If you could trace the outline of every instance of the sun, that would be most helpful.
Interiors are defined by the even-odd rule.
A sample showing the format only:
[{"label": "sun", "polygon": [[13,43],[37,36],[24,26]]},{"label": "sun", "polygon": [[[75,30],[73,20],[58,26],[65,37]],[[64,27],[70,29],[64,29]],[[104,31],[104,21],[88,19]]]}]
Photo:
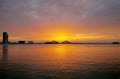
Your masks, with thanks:
[{"label": "sun", "polygon": [[59,35],[55,37],[55,40],[58,41],[62,42],[63,41],[67,40],[67,37],[63,35]]}]

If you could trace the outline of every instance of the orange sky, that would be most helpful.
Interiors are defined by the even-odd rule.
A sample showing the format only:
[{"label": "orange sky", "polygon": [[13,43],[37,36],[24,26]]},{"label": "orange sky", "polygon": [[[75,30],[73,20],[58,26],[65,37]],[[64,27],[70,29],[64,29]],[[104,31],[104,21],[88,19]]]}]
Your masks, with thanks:
[{"label": "orange sky", "polygon": [[[14,29],[17,30],[13,33],[12,31],[8,31],[10,39],[10,41],[14,41],[23,40],[29,41],[30,40],[35,41],[39,41],[43,42],[46,41],[50,41],[55,40],[61,42],[65,40],[68,40],[74,42],[106,42],[119,41],[120,39],[119,34],[116,33],[119,31],[119,27],[113,28],[115,27],[108,28],[110,29],[104,28],[104,31],[102,28],[90,27],[91,28],[87,27],[79,27],[78,29],[77,24],[75,27],[74,25],[76,24],[70,24],[72,25],[67,24],[57,23],[55,24],[50,24],[46,25],[46,23],[42,28],[38,26],[38,27],[31,29],[24,29],[20,28],[19,30]],[[0,38],[2,41],[2,31],[0,35],[1,36]]]}]

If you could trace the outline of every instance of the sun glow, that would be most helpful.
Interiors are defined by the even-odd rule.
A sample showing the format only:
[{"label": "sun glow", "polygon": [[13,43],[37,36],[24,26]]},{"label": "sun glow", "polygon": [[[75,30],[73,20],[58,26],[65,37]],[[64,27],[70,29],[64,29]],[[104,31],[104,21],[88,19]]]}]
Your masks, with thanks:
[{"label": "sun glow", "polygon": [[59,35],[55,37],[56,42],[57,41],[61,41],[60,42],[68,39],[67,38],[67,37],[63,35]]}]

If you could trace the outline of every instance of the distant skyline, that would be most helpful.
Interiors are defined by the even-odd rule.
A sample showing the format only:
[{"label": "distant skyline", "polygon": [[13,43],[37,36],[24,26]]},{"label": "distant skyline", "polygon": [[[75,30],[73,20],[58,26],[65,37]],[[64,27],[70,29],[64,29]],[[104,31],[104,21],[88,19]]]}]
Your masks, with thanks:
[{"label": "distant skyline", "polygon": [[75,42],[105,42],[120,41],[120,0],[0,0],[0,41],[2,41],[2,33],[7,31],[10,37],[9,40],[12,41],[24,40],[27,41],[31,40],[34,41],[41,41],[41,42],[54,40],[58,41],[62,41],[67,40]]}]

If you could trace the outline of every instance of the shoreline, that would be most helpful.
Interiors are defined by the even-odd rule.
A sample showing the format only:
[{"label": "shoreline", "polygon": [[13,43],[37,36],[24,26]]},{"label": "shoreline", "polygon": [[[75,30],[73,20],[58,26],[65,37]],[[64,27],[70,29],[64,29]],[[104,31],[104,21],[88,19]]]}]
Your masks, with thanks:
[{"label": "shoreline", "polygon": [[[39,44],[52,45],[58,45],[56,44],[51,44],[39,43],[35,43],[31,44],[27,43],[23,44],[15,43],[17,44],[8,43],[10,44],[0,44],[1,45],[32,45]],[[116,45],[120,45],[120,44],[107,43],[71,43],[69,44],[64,44],[65,45],[78,44],[109,44]],[[57,43],[59,44],[63,44],[64,43]]]}]

